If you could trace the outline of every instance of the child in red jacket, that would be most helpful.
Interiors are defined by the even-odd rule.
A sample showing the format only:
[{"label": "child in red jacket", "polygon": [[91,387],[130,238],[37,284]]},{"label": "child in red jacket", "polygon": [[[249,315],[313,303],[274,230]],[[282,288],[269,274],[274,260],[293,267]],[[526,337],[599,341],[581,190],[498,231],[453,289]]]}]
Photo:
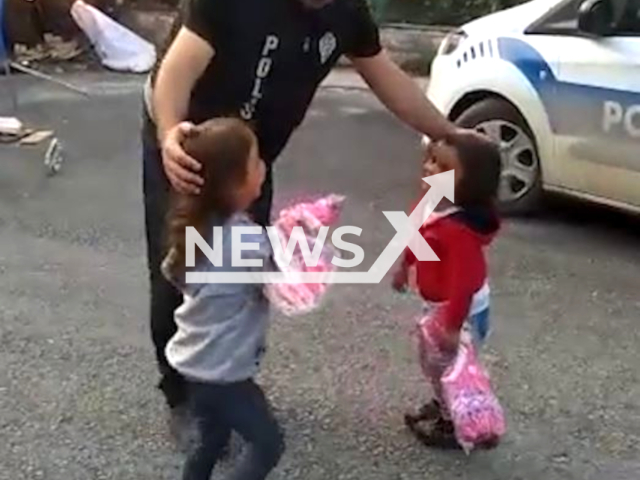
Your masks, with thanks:
[{"label": "child in red jacket", "polygon": [[[405,415],[405,421],[414,434],[428,446],[447,448],[458,448],[452,425],[441,396],[441,376],[455,359],[461,335],[468,332],[478,347],[488,334],[489,309],[489,290],[484,249],[492,241],[501,225],[493,206],[499,184],[501,161],[498,147],[484,138],[471,133],[461,133],[429,146],[424,166],[424,175],[429,176],[454,170],[455,182],[455,203],[443,199],[419,231],[439,258],[440,262],[419,262],[410,250],[406,250],[393,280],[393,287],[399,291],[405,290],[408,285],[417,290],[425,302],[425,316],[418,326],[419,350],[423,372],[433,386],[435,399],[421,408],[418,413]],[[425,432],[418,428],[418,423],[432,421],[431,429]]]}]

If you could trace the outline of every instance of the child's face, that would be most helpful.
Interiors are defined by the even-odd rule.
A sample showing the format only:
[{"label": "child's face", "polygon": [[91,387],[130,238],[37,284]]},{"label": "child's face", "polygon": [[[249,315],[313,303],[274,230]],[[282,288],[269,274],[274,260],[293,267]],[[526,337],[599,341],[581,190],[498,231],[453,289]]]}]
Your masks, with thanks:
[{"label": "child's face", "polygon": [[425,159],[423,163],[423,177],[433,176],[447,171],[454,170],[455,183],[458,184],[462,175],[462,166],[455,149],[444,142],[431,142],[427,147],[425,153]]},{"label": "child's face", "polygon": [[247,173],[244,184],[238,191],[239,203],[240,210],[246,210],[261,195],[262,185],[264,183],[266,172],[266,166],[259,154],[257,142],[254,142],[247,164]]}]

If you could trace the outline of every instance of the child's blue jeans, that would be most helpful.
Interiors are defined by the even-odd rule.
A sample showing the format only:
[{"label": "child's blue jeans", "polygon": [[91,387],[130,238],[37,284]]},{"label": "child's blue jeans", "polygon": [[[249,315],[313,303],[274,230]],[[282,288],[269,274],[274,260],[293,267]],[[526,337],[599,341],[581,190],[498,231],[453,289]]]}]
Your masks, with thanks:
[{"label": "child's blue jeans", "polygon": [[227,478],[229,480],[264,480],[279,461],[284,451],[283,435],[261,388],[251,380],[237,383],[225,384],[188,383],[189,403],[191,412],[198,424],[198,436],[188,454],[183,472],[183,480],[210,480],[213,469],[222,456],[224,448],[228,443],[232,430],[237,432],[246,443],[245,456]]},{"label": "child's blue jeans", "polygon": [[484,344],[490,332],[490,309],[486,308],[468,318],[463,330],[471,336],[475,349],[479,352]]}]

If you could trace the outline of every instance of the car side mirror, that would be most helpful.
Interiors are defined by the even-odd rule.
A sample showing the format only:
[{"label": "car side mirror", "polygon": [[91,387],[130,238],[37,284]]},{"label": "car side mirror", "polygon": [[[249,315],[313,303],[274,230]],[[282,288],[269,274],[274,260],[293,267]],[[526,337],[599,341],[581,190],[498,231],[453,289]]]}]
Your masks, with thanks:
[{"label": "car side mirror", "polygon": [[603,36],[609,34],[612,30],[614,19],[614,12],[611,0],[586,0],[579,6],[578,19],[578,27],[580,31],[598,36]]}]

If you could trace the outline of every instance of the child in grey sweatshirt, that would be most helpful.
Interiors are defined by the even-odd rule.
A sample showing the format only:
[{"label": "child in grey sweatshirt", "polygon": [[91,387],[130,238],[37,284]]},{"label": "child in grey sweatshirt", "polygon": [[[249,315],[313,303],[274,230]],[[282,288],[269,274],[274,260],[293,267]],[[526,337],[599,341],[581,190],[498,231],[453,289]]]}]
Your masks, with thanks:
[{"label": "child in grey sweatshirt", "polygon": [[[186,274],[190,271],[219,273],[273,270],[272,253],[268,236],[261,227],[259,233],[242,235],[242,243],[258,245],[254,250],[243,250],[242,261],[251,260],[259,265],[255,267],[232,266],[234,230],[240,227],[258,227],[244,212],[260,194],[265,174],[264,164],[258,155],[256,138],[249,128],[238,120],[216,119],[198,126],[195,133],[185,144],[186,152],[201,163],[204,186],[200,195],[178,196],[174,198],[168,221],[168,254],[163,264],[163,274],[183,292],[184,302],[175,312],[177,331],[166,347],[167,361],[187,380],[190,412],[197,422],[198,439],[188,453],[183,472],[183,480],[208,480],[216,464],[222,456],[232,431],[236,431],[247,443],[247,453],[228,478],[239,480],[263,480],[278,463],[284,449],[283,435],[262,390],[254,380],[266,348],[266,339],[269,320],[269,303],[259,283],[186,283]],[[195,266],[186,267],[186,227],[194,227],[210,246],[214,245],[214,226],[221,229],[222,264],[216,267],[197,247]]]}]

